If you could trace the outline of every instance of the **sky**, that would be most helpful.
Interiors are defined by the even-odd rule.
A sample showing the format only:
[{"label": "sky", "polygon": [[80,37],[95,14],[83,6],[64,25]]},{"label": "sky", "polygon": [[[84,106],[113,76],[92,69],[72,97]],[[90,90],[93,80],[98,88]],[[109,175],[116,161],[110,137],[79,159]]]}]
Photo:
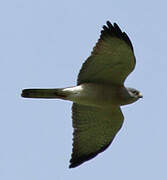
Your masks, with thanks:
[{"label": "sky", "polygon": [[[94,179],[99,180],[103,179],[130,180],[134,180],[149,179],[154,180],[167,178],[167,151],[166,134],[167,121],[166,117],[167,85],[166,81],[167,73],[166,69],[167,65],[166,55],[167,45],[166,1],[161,0],[157,1],[146,0],[135,1],[131,0],[121,1],[105,0],[101,1],[93,0],[74,0],[68,1],[63,0],[59,1],[55,0],[6,0],[0,2],[0,105],[1,109],[0,118],[0,180],[63,180],[70,179],[77,180]],[[132,41],[137,62],[135,70],[127,79],[125,83],[126,86],[133,87],[141,91],[144,98],[133,104],[122,107],[125,118],[124,124],[111,145],[106,151],[100,154],[95,158],[74,169],[68,169],[72,148],[72,132],[71,107],[72,103],[58,100],[23,99],[20,95],[23,88],[51,88],[72,86],[76,84],[77,75],[82,64],[90,54],[99,37],[101,29],[107,20],[117,23],[122,30],[126,32]]]}]

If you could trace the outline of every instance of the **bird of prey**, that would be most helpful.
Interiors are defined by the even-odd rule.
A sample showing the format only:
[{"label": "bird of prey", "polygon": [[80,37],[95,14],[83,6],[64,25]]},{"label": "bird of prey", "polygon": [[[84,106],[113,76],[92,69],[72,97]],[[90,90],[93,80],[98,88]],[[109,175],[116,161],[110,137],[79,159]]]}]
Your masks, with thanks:
[{"label": "bird of prey", "polygon": [[77,85],[72,87],[51,89],[24,89],[22,92],[22,97],[29,98],[52,98],[73,101],[72,109],[73,129],[74,127],[73,138],[73,146],[72,155],[69,168],[74,168],[91,159],[108,148],[115,136],[122,126],[124,117],[121,111],[120,106],[133,103],[143,96],[138,90],[131,88],[124,87],[124,82],[128,75],[132,72],[135,67],[136,61],[132,44],[129,38],[125,32],[122,32],[118,25],[115,22],[113,25],[108,21],[103,27],[100,37],[93,50],[90,56],[83,64],[78,76]]}]

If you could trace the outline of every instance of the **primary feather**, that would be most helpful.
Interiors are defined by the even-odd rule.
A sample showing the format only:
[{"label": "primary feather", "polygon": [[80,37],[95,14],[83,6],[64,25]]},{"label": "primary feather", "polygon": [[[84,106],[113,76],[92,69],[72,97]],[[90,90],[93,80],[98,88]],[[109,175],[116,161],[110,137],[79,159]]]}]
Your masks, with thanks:
[{"label": "primary feather", "polygon": [[94,47],[90,57],[86,60],[84,64],[83,64],[78,76],[78,85],[84,83],[93,83],[112,84],[123,85],[124,82],[127,76],[132,72],[134,68],[136,63],[134,54],[132,44],[126,33],[121,31],[117,24],[115,23],[114,22],[114,27],[108,20],[107,25],[108,26],[103,26],[103,30],[101,32],[100,38],[97,43],[95,47]]}]

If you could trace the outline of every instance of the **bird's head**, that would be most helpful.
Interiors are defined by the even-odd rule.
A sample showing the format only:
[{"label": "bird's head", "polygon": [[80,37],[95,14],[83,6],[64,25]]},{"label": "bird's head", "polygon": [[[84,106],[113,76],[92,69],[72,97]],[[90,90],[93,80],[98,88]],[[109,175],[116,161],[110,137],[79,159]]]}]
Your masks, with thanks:
[{"label": "bird's head", "polygon": [[134,99],[134,101],[136,101],[140,98],[143,98],[143,96],[140,91],[137,90],[133,88],[127,88],[128,94],[129,92],[130,97]]}]

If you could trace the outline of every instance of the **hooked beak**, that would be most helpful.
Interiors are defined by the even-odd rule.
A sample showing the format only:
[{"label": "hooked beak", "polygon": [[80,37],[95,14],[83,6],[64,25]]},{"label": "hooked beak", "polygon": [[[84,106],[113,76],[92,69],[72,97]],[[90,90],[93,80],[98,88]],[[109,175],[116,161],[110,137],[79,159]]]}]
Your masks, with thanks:
[{"label": "hooked beak", "polygon": [[140,98],[143,98],[143,96],[140,92],[138,97]]}]

